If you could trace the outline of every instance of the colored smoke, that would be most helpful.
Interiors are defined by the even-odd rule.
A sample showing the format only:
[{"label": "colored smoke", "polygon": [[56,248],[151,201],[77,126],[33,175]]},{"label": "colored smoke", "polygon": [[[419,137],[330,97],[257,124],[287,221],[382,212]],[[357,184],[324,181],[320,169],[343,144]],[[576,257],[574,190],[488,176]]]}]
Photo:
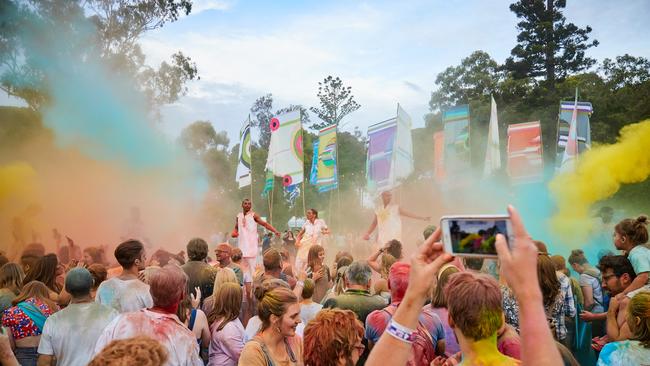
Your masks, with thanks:
[{"label": "colored smoke", "polygon": [[650,150],[647,145],[650,140],[650,119],[638,123],[626,126],[621,131],[617,143],[610,145],[598,146],[580,155],[576,171],[557,176],[549,185],[557,205],[557,212],[551,220],[553,230],[567,240],[578,242],[583,242],[594,232],[594,222],[590,215],[590,209],[594,203],[611,197],[620,189],[621,185],[643,182],[650,176]]}]

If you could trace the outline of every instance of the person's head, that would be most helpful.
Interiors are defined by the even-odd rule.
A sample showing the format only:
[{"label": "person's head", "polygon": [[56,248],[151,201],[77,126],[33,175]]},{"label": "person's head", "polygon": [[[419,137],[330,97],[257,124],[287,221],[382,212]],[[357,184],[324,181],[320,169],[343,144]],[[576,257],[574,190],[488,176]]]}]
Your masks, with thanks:
[{"label": "person's head", "polygon": [[306,214],[306,218],[311,221],[312,221],[318,218],[318,211],[312,208],[311,208],[307,210]]},{"label": "person's head", "polygon": [[399,240],[393,239],[389,241],[388,242],[386,248],[386,252],[394,257],[398,260],[402,259],[402,244]]},{"label": "person's head", "polygon": [[51,290],[55,292],[59,291],[56,284],[56,280],[58,263],[57,256],[51,253],[39,258],[29,272],[27,272],[24,281],[25,283],[33,281],[39,281],[43,283]]},{"label": "person's head", "polygon": [[45,255],[45,248],[42,244],[38,243],[31,243],[26,246],[21,254],[20,263],[25,273],[28,273],[33,267],[38,260]]},{"label": "person's head", "polygon": [[385,205],[389,204],[391,202],[392,198],[392,192],[390,191],[385,191],[381,193],[381,195],[382,203]]},{"label": "person's head", "polygon": [[188,257],[190,261],[204,261],[208,254],[208,245],[206,241],[201,238],[192,238],[187,244],[186,248]]},{"label": "person's head", "polygon": [[117,246],[114,252],[114,255],[119,264],[125,269],[131,269],[135,267],[138,270],[143,270],[146,266],[145,262],[146,258],[144,247],[140,241],[132,239],[121,243]]},{"label": "person's head", "polygon": [[83,268],[74,268],[68,272],[65,278],[65,290],[71,295],[73,299],[77,299],[86,297],[90,295],[91,288],[93,287],[93,278],[91,274],[87,269]]},{"label": "person's head", "polygon": [[452,275],[460,271],[457,267],[451,264],[449,264],[442,267],[437,274],[437,278],[435,286],[433,288],[431,298],[431,303],[432,307],[437,308],[447,308],[447,301],[445,297],[445,293],[444,289]]},{"label": "person's head", "polygon": [[301,295],[302,299],[311,299],[313,295],[315,287],[315,283],[312,279],[306,278],[308,279],[305,279]]},{"label": "person's head", "polygon": [[222,268],[223,267],[229,265],[231,261],[232,251],[232,247],[227,243],[221,243],[219,244],[218,244],[215,250],[216,258]]},{"label": "person's head", "polygon": [[555,267],[556,271],[562,272],[563,273],[567,275],[569,274],[568,270],[566,266],[566,261],[564,257],[560,255],[554,255],[550,257]]},{"label": "person's head", "polygon": [[219,320],[220,322],[217,328],[218,331],[222,330],[226,324],[238,318],[240,313],[242,302],[242,290],[238,283],[225,283],[216,289],[213,295],[215,299],[214,306],[208,316],[208,322],[212,325],[215,321]]},{"label": "person's head", "polygon": [[347,267],[345,274],[345,284],[346,288],[351,288],[364,289],[369,290],[370,286],[370,281],[372,273],[371,267],[364,261],[355,261]]},{"label": "person's head", "polygon": [[345,251],[338,251],[335,256],[334,262],[338,264],[338,261],[343,257],[347,257],[351,259],[350,264],[352,260],[353,262],[353,257],[349,252]]},{"label": "person's head", "polygon": [[560,292],[560,283],[557,276],[554,264],[548,255],[544,253],[540,253],[538,256],[537,267],[538,280],[543,297],[543,302],[545,306],[551,306],[556,300],[556,298]]},{"label": "person's head", "polygon": [[244,199],[242,202],[242,208],[244,212],[247,212],[251,210],[252,206],[252,204],[250,200],[248,199]]},{"label": "person's head", "polygon": [[607,224],[611,222],[613,218],[614,212],[613,208],[608,206],[604,206],[600,208],[598,212],[595,216],[601,218],[602,223]]},{"label": "person's head", "polygon": [[363,325],[351,310],[327,309],[320,311],[307,325],[304,331],[304,363],[311,366],[342,366],[355,365],[366,347],[362,343],[364,331]]},{"label": "person's head", "polygon": [[401,262],[397,262],[390,267],[388,279],[388,285],[391,295],[391,302],[396,303],[401,302],[408,286],[409,280],[410,268],[411,268],[410,264],[405,263]]},{"label": "person's head", "polygon": [[344,266],[340,267],[337,267],[337,272],[334,281],[334,291],[335,295],[340,295],[345,289],[345,274],[349,266]]},{"label": "person's head", "polygon": [[55,310],[57,307],[56,303],[50,299],[49,294],[49,290],[45,284],[39,281],[33,281],[29,282],[25,282],[20,292],[12,302],[12,305],[16,306],[18,304],[28,299],[33,298],[38,300],[46,304],[50,309]]},{"label": "person's head", "polygon": [[633,339],[638,340],[646,348],[650,348],[650,292],[639,292],[630,301],[628,305],[627,323],[633,335]]},{"label": "person's head", "polygon": [[636,219],[628,218],[621,221],[615,226],[614,233],[614,243],[616,248],[620,250],[629,250],[634,247],[648,242],[648,231],[647,227],[648,223],[648,218],[644,215],[640,215]]},{"label": "person's head", "polygon": [[226,267],[222,268],[216,273],[213,288],[214,290],[218,289],[222,285],[226,283],[234,283],[239,285],[238,279],[235,273],[231,268]]},{"label": "person's head", "polygon": [[150,366],[161,366],[165,365],[168,359],[168,351],[161,343],[153,339],[143,336],[117,340],[113,341],[109,344],[91,360],[88,366],[125,366],[129,365]]},{"label": "person's head", "polygon": [[107,271],[106,267],[102,264],[96,263],[89,266],[88,269],[93,278],[93,284],[92,288],[97,289],[102,282],[104,282],[107,278]]},{"label": "person's head", "polygon": [[[339,252],[335,258],[335,264],[337,269],[340,268],[348,266],[353,262],[353,258],[349,253],[345,252]],[[342,253],[345,254],[340,256],[338,255]]]},{"label": "person's head", "polygon": [[614,296],[620,293],[629,286],[636,276],[633,266],[627,257],[622,255],[603,256],[599,261],[598,268],[600,269],[602,277],[602,288]]},{"label": "person's head", "polygon": [[429,238],[435,231],[438,228],[434,225],[430,225],[426,227],[423,232],[423,236],[425,240]]},{"label": "person's head", "polygon": [[481,270],[483,266],[484,260],[484,258],[465,257],[467,258],[463,258],[463,262],[465,266],[468,270],[471,270],[477,272]]},{"label": "person's head", "polygon": [[99,248],[95,247],[88,247],[83,250],[83,262],[87,265],[91,265],[95,263],[103,263],[103,250]]},{"label": "person's head", "polygon": [[543,253],[548,254],[548,250],[546,244],[543,242],[538,240],[534,240],[533,242],[535,245],[539,253]]},{"label": "person's head", "polygon": [[5,288],[11,290],[14,294],[18,294],[22,288],[25,275],[21,267],[17,264],[9,262],[3,265],[0,269],[0,288]]},{"label": "person's head", "polygon": [[154,307],[160,308],[170,313],[175,314],[177,310],[179,302],[183,299],[187,284],[187,276],[180,267],[172,265],[168,265],[152,273],[149,278],[150,293],[153,300]]},{"label": "person's head", "polygon": [[383,254],[382,257],[380,272],[381,277],[385,279],[388,279],[389,272],[392,265],[397,262],[397,259],[393,256],[389,254]]},{"label": "person's head", "polygon": [[232,252],[231,259],[233,262],[239,264],[243,257],[243,254],[240,248],[232,248]]},{"label": "person's head", "polygon": [[271,274],[271,275],[275,274],[279,275],[279,273],[282,269],[282,263],[281,256],[278,250],[274,248],[270,248],[265,251],[263,255],[263,264],[265,273]]},{"label": "person's head", "polygon": [[314,244],[316,245],[313,245],[309,248],[307,262],[310,267],[314,268],[315,265],[322,265],[325,258],[325,249],[320,245]]},{"label": "person's head", "polygon": [[261,331],[269,329],[276,334],[283,337],[291,337],[295,335],[296,326],[301,322],[300,317],[300,308],[297,297],[289,288],[282,286],[263,293],[258,302],[258,316],[262,322]]},{"label": "person's head", "polygon": [[444,290],[449,314],[449,324],[454,329],[457,336],[461,335],[471,341],[478,341],[493,336],[501,328],[503,321],[502,299],[500,290],[496,280],[487,275],[468,272],[460,272],[451,276]]},{"label": "person's head", "polygon": [[568,259],[569,264],[570,264],[574,271],[581,274],[586,268],[589,264],[585,255],[583,251],[578,249],[572,251]]}]

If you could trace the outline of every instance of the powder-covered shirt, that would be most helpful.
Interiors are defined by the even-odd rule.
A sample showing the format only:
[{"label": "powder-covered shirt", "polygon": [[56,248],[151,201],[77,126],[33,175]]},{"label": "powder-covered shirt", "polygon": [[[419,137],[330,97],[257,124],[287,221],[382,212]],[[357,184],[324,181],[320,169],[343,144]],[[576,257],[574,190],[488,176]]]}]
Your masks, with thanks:
[{"label": "powder-covered shirt", "polygon": [[95,301],[101,304],[109,306],[121,313],[132,312],[145,308],[153,307],[153,300],[150,293],[148,285],[138,279],[122,280],[116,277],[101,283],[97,290]]},{"label": "powder-covered shirt", "polygon": [[437,315],[441,322],[445,335],[445,353],[450,356],[460,352],[460,347],[454,332],[448,322],[448,310],[445,308],[434,308],[429,304],[424,306],[421,313],[433,314]]},{"label": "powder-covered shirt", "polygon": [[[643,245],[636,245],[629,253],[628,258],[633,267],[636,274],[638,275],[642,273],[650,272],[650,249]],[[648,281],[646,284],[650,284],[650,275]]]},{"label": "powder-covered shirt", "polygon": [[138,311],[121,314],[116,318],[105,328],[94,349],[95,356],[104,348],[114,340],[131,338],[138,336],[147,336],[159,342],[168,352],[169,357],[165,365],[170,366],[203,366],[203,362],[199,356],[199,346],[193,332],[188,329],[175,315],[154,312],[146,309]]},{"label": "powder-covered shirt", "polygon": [[644,366],[650,364],[650,348],[643,347],[639,341],[633,340],[624,340],[626,341],[613,342],[606,344],[600,352],[597,366]]},{"label": "powder-covered shirt", "polygon": [[604,312],[604,302],[602,289],[601,284],[599,278],[589,274],[582,272],[584,273],[580,274],[579,281],[581,287],[592,287],[592,295],[594,303],[592,309],[586,309],[593,313],[600,313]]},{"label": "powder-covered shirt", "polygon": [[309,304],[301,304],[300,307],[300,316],[302,323],[306,325],[311,319],[313,319],[322,308],[323,306],[319,303],[313,302]]},{"label": "powder-covered shirt", "polygon": [[[31,336],[38,336],[42,333],[31,319],[17,306],[13,306],[3,312],[2,321],[2,326],[9,328],[15,340],[19,340]],[[58,309],[51,309],[46,303],[34,298],[30,298],[24,301],[37,307],[43,314],[46,318],[52,315]]]},{"label": "powder-covered shirt", "polygon": [[50,316],[46,321],[38,348],[39,354],[56,356],[57,365],[84,366],[88,364],[93,357],[95,345],[106,326],[120,314],[112,308],[96,303],[70,304],[64,309]]},{"label": "powder-covered shirt", "polygon": [[[396,304],[392,304],[388,306],[392,308],[390,313],[387,309],[376,310],[370,313],[366,319],[365,326],[365,337],[367,340],[376,344],[388,325],[398,305]],[[418,318],[419,323],[428,331],[433,341],[434,350],[437,345],[437,341],[445,339],[445,332],[441,321],[437,314],[421,312]]]}]

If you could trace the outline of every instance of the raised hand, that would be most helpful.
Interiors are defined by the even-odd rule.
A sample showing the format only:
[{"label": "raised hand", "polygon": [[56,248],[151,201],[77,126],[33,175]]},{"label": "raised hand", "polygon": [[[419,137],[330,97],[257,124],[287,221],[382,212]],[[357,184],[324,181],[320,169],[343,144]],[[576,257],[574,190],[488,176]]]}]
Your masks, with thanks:
[{"label": "raised hand", "polygon": [[412,257],[408,291],[411,291],[423,299],[427,296],[429,290],[431,285],[431,281],[435,278],[438,272],[443,265],[453,260],[453,257],[449,254],[444,252],[443,245],[440,241],[443,233],[439,227],[422,245],[417,253]]},{"label": "raised hand", "polygon": [[195,287],[195,291],[196,295],[192,294],[190,294],[191,303],[193,308],[197,309],[200,305],[202,295],[200,287]]}]

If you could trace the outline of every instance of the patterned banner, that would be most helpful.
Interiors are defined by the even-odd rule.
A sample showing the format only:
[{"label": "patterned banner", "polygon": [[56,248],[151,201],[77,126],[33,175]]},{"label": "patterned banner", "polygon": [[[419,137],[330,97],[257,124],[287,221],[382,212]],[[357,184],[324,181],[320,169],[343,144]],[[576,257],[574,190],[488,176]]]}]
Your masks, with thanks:
[{"label": "patterned banner", "polygon": [[571,122],[573,119],[574,109],[576,112],[576,139],[577,153],[578,155],[591,148],[590,123],[590,117],[593,111],[592,103],[588,102],[583,102],[577,101],[577,107],[575,101],[561,101],[560,106],[558,125],[558,129],[556,155],[556,167],[558,170],[561,166],[567,144]]},{"label": "patterned banner", "polygon": [[265,184],[264,188],[262,192],[262,197],[267,197],[269,192],[272,191],[274,184],[274,176],[272,172],[268,170],[266,170],[265,180]]},{"label": "patterned banner", "polygon": [[310,184],[313,185],[317,185],[317,175],[318,167],[317,169],[318,162],[319,140],[317,139],[313,141],[313,152],[312,165],[310,173]]},{"label": "patterned banner", "polygon": [[274,175],[282,178],[283,186],[286,187],[302,183],[304,178],[303,163],[303,157],[302,134],[300,111],[293,111],[272,118],[270,122],[271,138],[266,169],[274,173]]},{"label": "patterned banner", "polygon": [[251,136],[250,132],[251,120],[250,122],[250,115],[242,127],[240,134],[239,159],[236,174],[236,179],[239,184],[239,189],[251,185],[251,170],[250,172],[251,164]]},{"label": "patterned banner", "polygon": [[508,130],[508,145],[507,149],[508,155],[508,173],[513,184],[518,184],[540,182],[543,178],[542,138],[541,131],[541,126],[539,121],[509,125]]},{"label": "patterned banner", "polygon": [[338,188],[337,165],[337,158],[336,154],[337,150],[337,131],[336,124],[320,131],[319,134],[319,148],[317,164],[317,184],[319,192],[326,192]]},{"label": "patterned banner", "polygon": [[470,122],[469,109],[468,105],[462,105],[451,108],[443,113],[442,121],[444,128],[445,144],[444,151],[445,155],[444,164],[447,178],[452,180],[459,177],[467,175],[471,168],[470,163]]}]

